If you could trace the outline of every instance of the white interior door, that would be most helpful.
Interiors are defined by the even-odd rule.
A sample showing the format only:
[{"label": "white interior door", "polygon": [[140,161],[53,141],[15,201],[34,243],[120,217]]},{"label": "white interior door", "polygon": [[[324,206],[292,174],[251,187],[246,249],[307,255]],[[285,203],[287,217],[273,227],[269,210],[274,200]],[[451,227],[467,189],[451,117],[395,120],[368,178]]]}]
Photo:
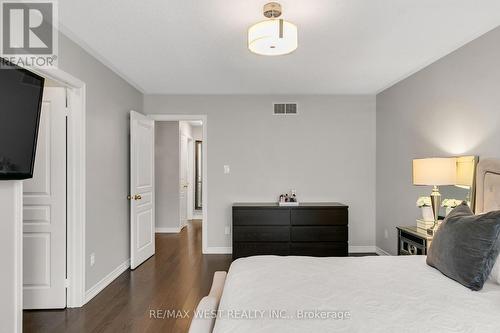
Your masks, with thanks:
[{"label": "white interior door", "polygon": [[23,301],[24,309],[50,309],[66,307],[66,289],[65,285],[66,273],[66,117],[65,94],[64,88],[45,88],[44,91],[33,178],[24,182],[23,187]]},{"label": "white interior door", "polygon": [[130,183],[130,187],[131,231],[131,268],[134,269],[150,257],[155,254],[155,237],[154,176],[154,121],[139,113],[131,110],[130,117],[131,143],[130,166],[131,174]]},{"label": "white interior door", "polygon": [[180,138],[180,193],[179,197],[180,199],[180,220],[181,228],[187,225],[187,212],[188,206],[187,202],[188,200],[187,196],[188,190],[188,172],[187,168],[188,160],[188,137],[181,133]]}]

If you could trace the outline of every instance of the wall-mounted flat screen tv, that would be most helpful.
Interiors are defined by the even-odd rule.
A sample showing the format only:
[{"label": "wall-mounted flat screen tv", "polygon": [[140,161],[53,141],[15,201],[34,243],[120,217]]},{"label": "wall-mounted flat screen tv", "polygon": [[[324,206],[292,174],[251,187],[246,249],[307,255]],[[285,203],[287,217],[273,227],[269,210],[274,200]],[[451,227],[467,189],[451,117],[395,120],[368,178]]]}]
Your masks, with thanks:
[{"label": "wall-mounted flat screen tv", "polygon": [[44,78],[11,63],[0,57],[0,180],[28,179],[33,177],[35,157],[44,83]]}]

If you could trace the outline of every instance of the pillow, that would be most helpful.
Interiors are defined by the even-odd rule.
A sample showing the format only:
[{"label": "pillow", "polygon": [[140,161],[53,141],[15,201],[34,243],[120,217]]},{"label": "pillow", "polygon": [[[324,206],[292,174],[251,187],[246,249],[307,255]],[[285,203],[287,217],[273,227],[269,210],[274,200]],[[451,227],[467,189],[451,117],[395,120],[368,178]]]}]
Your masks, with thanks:
[{"label": "pillow", "polygon": [[490,274],[500,251],[500,210],[480,215],[474,215],[466,203],[464,202],[449,213],[437,231],[430,245],[427,258],[427,264],[437,269],[450,278],[473,290],[480,290]]},{"label": "pillow", "polygon": [[500,254],[497,258],[495,265],[494,265],[490,275],[490,280],[498,284],[500,284]]}]

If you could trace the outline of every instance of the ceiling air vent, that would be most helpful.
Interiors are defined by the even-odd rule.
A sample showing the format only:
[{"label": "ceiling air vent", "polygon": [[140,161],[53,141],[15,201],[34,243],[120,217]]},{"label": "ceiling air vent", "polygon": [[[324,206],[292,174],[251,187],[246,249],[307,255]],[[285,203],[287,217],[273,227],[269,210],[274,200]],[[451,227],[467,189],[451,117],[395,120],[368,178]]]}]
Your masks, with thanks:
[{"label": "ceiling air vent", "polygon": [[286,114],[297,114],[297,104],[286,104],[286,109],[285,107],[286,111]]},{"label": "ceiling air vent", "polygon": [[274,104],[274,114],[277,115],[282,115],[297,114],[297,104],[295,103],[276,103],[278,104]]}]

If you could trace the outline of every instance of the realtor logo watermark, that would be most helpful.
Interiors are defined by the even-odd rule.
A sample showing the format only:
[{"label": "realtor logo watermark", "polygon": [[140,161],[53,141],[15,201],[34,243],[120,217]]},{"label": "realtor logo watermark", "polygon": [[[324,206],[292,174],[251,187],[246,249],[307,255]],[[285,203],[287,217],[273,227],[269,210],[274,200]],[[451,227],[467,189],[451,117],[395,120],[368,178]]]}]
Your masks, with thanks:
[{"label": "realtor logo watermark", "polygon": [[27,67],[50,68],[57,67],[58,37],[58,20],[57,1],[53,0],[37,1],[39,0],[32,0],[30,1],[1,1],[1,11],[0,56],[13,63],[20,66]]},{"label": "realtor logo watermark", "polygon": [[283,309],[235,310],[195,310],[195,311],[175,309],[149,309],[149,319],[184,319],[188,318],[211,319],[253,320],[264,319],[289,320],[348,320],[352,317],[350,311],[338,310],[322,310],[318,309],[312,310],[298,310],[291,312]]}]

